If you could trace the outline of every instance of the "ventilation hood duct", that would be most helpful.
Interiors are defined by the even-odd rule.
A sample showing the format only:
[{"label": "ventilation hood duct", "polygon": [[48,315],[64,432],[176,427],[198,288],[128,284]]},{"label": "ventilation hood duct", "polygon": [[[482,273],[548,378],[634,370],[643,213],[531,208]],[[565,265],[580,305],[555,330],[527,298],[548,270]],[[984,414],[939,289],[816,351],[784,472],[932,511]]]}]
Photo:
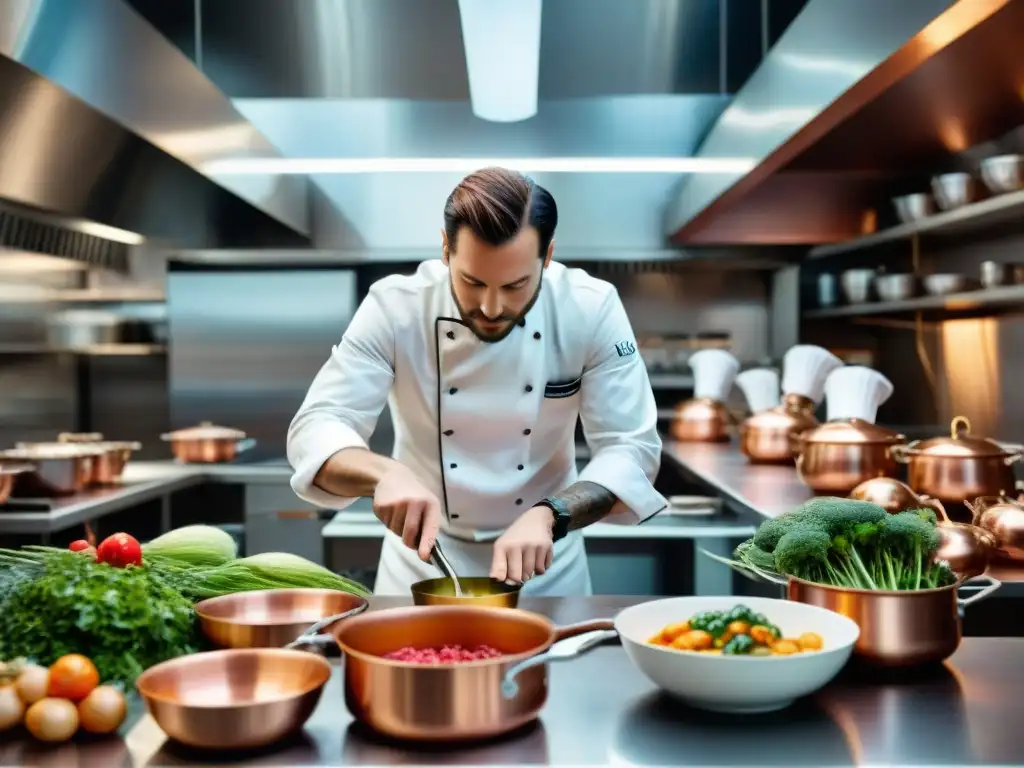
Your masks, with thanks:
[{"label": "ventilation hood duct", "polygon": [[[215,178],[201,171],[212,160],[252,156],[279,157],[277,150],[236,111],[231,103],[185,56],[121,0],[5,0],[0,5],[0,203],[13,214],[74,232],[69,222],[89,221],[183,247],[301,246],[309,244],[308,181],[290,176]],[[74,244],[73,238],[59,247],[62,256]]]},{"label": "ventilation hood duct", "polygon": [[[679,184],[665,212],[665,232],[674,243],[752,243],[797,244],[828,241],[849,236],[860,227],[861,205],[869,188],[890,170],[849,160],[866,147],[887,147],[896,163],[907,146],[893,143],[922,137],[925,127],[937,131],[929,97],[940,96],[944,86],[960,89],[966,107],[971,93],[990,85],[973,77],[957,77],[951,61],[930,76],[930,88],[887,102],[889,112],[873,111],[871,131],[843,131],[844,143],[833,145],[829,162],[785,170],[792,161],[860,114],[896,85],[913,77],[969,31],[1015,3],[1017,18],[1023,4],[1009,0],[857,0],[853,2],[810,0],[717,121],[697,153],[702,157],[743,156],[758,158],[758,165],[750,173],[689,176]],[[1005,49],[1006,38],[1019,49],[1020,22],[1007,21],[1000,45]],[[989,54],[993,70],[1006,61]],[[904,131],[905,120],[920,130]]]}]

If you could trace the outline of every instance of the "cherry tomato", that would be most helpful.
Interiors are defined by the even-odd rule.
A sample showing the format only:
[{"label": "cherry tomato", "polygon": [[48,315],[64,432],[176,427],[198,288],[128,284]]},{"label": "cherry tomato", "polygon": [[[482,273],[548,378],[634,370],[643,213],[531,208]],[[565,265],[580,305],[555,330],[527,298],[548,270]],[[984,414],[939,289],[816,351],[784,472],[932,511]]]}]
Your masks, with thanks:
[{"label": "cherry tomato", "polygon": [[97,549],[97,558],[99,562],[122,568],[131,565],[138,566],[142,564],[142,550],[138,541],[133,537],[125,533],[115,533],[102,541]]},{"label": "cherry tomato", "polygon": [[99,682],[98,670],[90,659],[80,654],[69,654],[58,659],[50,668],[50,674],[48,694],[51,698],[61,698],[76,702],[82,700],[98,686]]},{"label": "cherry tomato", "polygon": [[90,547],[89,542],[83,539],[72,542],[69,546],[69,550],[73,552],[79,552],[84,550]]}]

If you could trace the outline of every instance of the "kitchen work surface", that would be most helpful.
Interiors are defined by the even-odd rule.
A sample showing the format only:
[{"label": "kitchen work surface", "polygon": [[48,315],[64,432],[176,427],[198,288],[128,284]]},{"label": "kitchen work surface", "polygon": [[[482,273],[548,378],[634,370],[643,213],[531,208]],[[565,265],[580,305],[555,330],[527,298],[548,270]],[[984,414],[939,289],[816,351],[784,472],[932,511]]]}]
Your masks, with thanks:
[{"label": "kitchen work surface", "polygon": [[[1024,684],[1024,639],[968,638],[947,664],[910,678],[845,673],[822,692],[774,715],[719,716],[686,708],[663,696],[632,666],[619,645],[602,646],[580,659],[551,665],[549,699],[536,723],[499,740],[467,746],[419,746],[389,741],[354,723],[342,700],[342,670],[338,666],[301,738],[267,751],[227,756],[193,751],[170,744],[136,702],[119,738],[83,741],[50,748],[8,734],[0,746],[0,765],[41,765],[90,767],[192,765],[312,766],[317,765],[716,765],[853,766],[1024,764],[1024,743],[1018,732],[1024,708],[1018,692]],[[610,615],[643,599],[626,597],[523,599],[522,607],[546,614],[561,625]],[[401,598],[373,598],[370,609],[412,604]]]}]

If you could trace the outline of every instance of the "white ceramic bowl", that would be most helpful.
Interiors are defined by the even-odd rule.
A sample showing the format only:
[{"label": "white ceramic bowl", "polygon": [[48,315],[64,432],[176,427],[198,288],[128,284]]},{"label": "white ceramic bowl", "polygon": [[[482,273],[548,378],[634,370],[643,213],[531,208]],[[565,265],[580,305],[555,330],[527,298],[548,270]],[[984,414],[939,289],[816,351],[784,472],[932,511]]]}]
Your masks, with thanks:
[{"label": "white ceramic bowl", "polygon": [[[615,626],[627,655],[635,666],[658,687],[694,707],[711,711],[735,713],[759,713],[782,709],[798,698],[815,692],[832,680],[848,661],[861,631],[855,622],[829,610],[788,600],[748,597],[717,596],[672,598],[642,603],[624,610],[615,617]],[[763,615],[788,637],[796,637],[805,632],[817,632],[823,639],[823,650],[784,656],[748,657],[681,651],[650,644],[646,642],[666,625],[686,621],[699,612],[731,610],[740,603]]]}]

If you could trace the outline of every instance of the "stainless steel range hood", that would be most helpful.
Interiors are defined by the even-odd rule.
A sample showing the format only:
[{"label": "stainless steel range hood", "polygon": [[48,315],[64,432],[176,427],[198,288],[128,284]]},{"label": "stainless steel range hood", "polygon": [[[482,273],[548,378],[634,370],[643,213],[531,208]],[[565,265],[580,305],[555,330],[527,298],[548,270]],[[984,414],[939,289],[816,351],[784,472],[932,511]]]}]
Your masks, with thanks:
[{"label": "stainless steel range hood", "polygon": [[[823,0],[810,0],[714,125],[697,154],[702,157],[739,156],[755,158],[759,164],[747,175],[698,175],[683,179],[665,211],[665,233],[676,243],[768,242],[780,244],[814,242],[839,236],[850,225],[848,214],[860,214],[855,202],[859,191],[849,185],[837,190],[827,185],[830,169],[804,169],[795,173],[779,173],[788,163],[961,34],[965,26],[1000,9],[1008,0]],[[848,151],[856,150],[859,142],[886,143],[884,132],[866,136],[846,135]],[[895,124],[904,118],[892,113],[887,118]],[[760,185],[771,176],[773,185]]]},{"label": "stainless steel range hood", "polygon": [[59,226],[61,220],[87,220],[184,247],[302,246],[309,243],[309,182],[292,176],[216,178],[202,172],[205,162],[230,157],[277,157],[279,152],[235,110],[232,104],[183,54],[121,0],[4,0],[0,5],[0,200],[9,211],[21,209],[32,219],[48,213]]}]

